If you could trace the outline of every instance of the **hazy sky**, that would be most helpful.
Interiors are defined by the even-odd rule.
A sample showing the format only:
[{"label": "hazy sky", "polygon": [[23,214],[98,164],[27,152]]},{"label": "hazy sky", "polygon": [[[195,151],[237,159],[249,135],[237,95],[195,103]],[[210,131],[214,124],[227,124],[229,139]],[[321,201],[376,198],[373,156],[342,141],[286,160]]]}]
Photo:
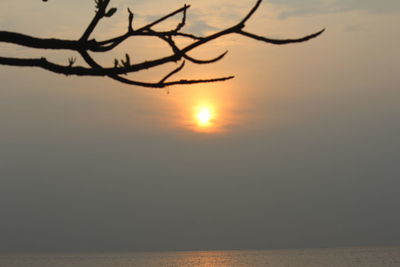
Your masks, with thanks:
[{"label": "hazy sky", "polygon": [[[43,252],[222,249],[275,248],[400,245],[400,104],[400,50],[400,5],[398,0],[274,0],[265,2],[248,25],[249,31],[274,37],[298,37],[327,27],[327,32],[317,39],[301,44],[277,47],[235,36],[222,39],[196,51],[192,55],[210,57],[229,49],[226,59],[212,66],[189,66],[180,76],[201,78],[235,74],[236,78],[228,82],[204,85],[171,87],[169,92],[128,86],[103,78],[64,77],[37,69],[0,67],[0,252]],[[78,38],[93,15],[93,1],[27,1],[1,0],[0,30],[17,31],[40,36]],[[255,1],[191,0],[188,29],[197,33],[206,33],[236,23]],[[121,9],[114,17],[102,23],[96,35],[99,39],[123,31],[127,22],[125,9],[129,4],[136,14],[135,26],[179,7],[186,1],[162,0],[113,0],[113,4]],[[158,41],[144,39],[131,42],[109,56],[97,56],[103,63],[112,64],[113,57],[121,57],[129,50],[134,62],[162,55],[167,51]],[[39,52],[25,48],[0,44],[0,56],[44,56],[65,64],[71,52]],[[195,119],[196,110],[204,105],[210,108],[214,117],[209,127],[199,127]],[[157,81],[174,65],[136,75],[135,77]]]}]

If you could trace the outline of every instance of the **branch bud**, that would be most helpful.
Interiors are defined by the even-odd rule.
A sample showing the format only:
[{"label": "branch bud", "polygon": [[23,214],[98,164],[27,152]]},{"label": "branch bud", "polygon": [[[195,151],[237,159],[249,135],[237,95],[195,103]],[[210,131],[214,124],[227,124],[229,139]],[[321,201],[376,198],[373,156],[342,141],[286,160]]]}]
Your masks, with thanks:
[{"label": "branch bud", "polygon": [[105,17],[110,17],[114,15],[117,10],[117,8],[112,8],[106,12]]}]

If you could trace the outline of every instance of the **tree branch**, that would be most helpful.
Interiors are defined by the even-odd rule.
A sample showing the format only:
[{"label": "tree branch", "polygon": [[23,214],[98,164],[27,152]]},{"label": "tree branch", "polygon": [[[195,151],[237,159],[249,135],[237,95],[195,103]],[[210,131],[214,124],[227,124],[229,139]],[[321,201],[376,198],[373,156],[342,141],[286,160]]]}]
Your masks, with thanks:
[{"label": "tree branch", "polygon": [[272,39],[250,33],[240,30],[238,33],[244,36],[249,37],[256,40],[261,41],[268,43],[277,45],[281,45],[293,43],[298,43],[305,42],[312,39],[317,37],[322,34],[325,30],[326,29],[324,29],[320,31],[304,37],[296,39]]},{"label": "tree branch", "polygon": [[[197,59],[187,54],[191,51],[212,41],[231,34],[238,34],[245,37],[271,44],[278,45],[306,42],[321,35],[326,29],[300,38],[290,39],[273,39],[251,33],[244,30],[246,22],[251,18],[260,7],[262,0],[258,0],[245,16],[235,25],[206,36],[198,36],[194,34],[182,32],[187,20],[187,12],[190,6],[186,5],[166,15],[135,30],[133,26],[134,13],[128,8],[128,27],[125,33],[112,38],[101,41],[89,39],[99,23],[104,18],[111,17],[118,10],[114,8],[107,9],[112,0],[95,0],[96,10],[94,17],[84,31],[80,39],[76,40],[67,40],[52,38],[38,38],[15,32],[0,31],[0,43],[8,43],[36,49],[46,49],[69,50],[78,52],[89,67],[73,66],[77,58],[69,58],[66,66],[50,62],[45,58],[20,58],[0,57],[0,65],[27,67],[38,67],[56,73],[67,75],[90,76],[105,76],[126,84],[156,88],[162,88],[168,86],[182,84],[191,84],[224,81],[234,78],[233,76],[205,79],[184,79],[173,81],[166,81],[183,69],[185,65],[185,61],[166,75],[158,82],[143,82],[131,80],[120,75],[141,71],[185,59],[195,64],[209,64],[222,60],[228,51],[212,59]],[[89,52],[105,53],[117,47],[131,37],[146,36],[162,39],[171,49],[173,53],[153,60],[132,64],[127,53],[126,60],[115,59],[114,67],[104,67],[99,64],[90,56]],[[176,27],[167,31],[156,31],[153,27],[179,14],[182,14],[182,18]],[[185,38],[191,41],[187,46],[179,47],[174,39],[178,37]]]},{"label": "tree branch", "polygon": [[0,42],[13,44],[31,48],[42,49],[73,50],[77,50],[81,48],[85,47],[89,49],[93,46],[93,42],[82,43],[78,41],[72,40],[66,40],[51,38],[38,38],[23,34],[19,33],[4,31],[0,31]]},{"label": "tree branch", "polygon": [[87,28],[80,39],[80,41],[86,41],[94,30],[99,22],[105,15],[106,9],[110,2],[110,0],[95,0],[97,7],[96,5],[97,10],[95,15],[91,22],[88,26]]}]

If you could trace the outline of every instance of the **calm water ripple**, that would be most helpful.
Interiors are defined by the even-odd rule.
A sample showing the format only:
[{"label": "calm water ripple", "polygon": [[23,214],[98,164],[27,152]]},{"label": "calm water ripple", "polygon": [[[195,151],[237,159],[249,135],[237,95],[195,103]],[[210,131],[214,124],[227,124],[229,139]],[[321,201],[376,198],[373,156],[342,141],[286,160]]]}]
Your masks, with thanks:
[{"label": "calm water ripple", "polygon": [[396,267],[400,266],[400,248],[344,248],[342,249],[326,249],[280,250],[238,251],[215,251],[193,252],[150,252],[146,253],[96,254],[14,254],[0,255],[0,267],[7,267],[114,267],[190,267],[194,266],[199,267],[225,267],[229,266],[242,267],[257,267],[262,266],[285,267],[295,266],[296,267],[312,267],[331,266],[349,267],[358,266],[367,267],[372,266],[387,267]]}]

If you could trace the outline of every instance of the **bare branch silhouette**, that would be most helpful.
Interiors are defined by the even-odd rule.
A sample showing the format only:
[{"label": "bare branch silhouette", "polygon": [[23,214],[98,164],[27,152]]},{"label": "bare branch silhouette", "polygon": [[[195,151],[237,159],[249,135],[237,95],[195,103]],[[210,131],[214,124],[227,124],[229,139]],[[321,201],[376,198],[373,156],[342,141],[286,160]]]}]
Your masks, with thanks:
[{"label": "bare branch silhouette", "polygon": [[[128,27],[125,33],[109,39],[100,41],[90,37],[101,20],[113,16],[116,12],[117,8],[107,8],[112,0],[95,0],[96,10],[94,17],[78,40],[67,40],[52,38],[43,39],[14,32],[0,31],[0,42],[13,44],[36,49],[71,50],[79,53],[88,66],[74,66],[77,58],[73,57],[68,59],[68,65],[62,65],[51,62],[44,58],[28,58],[0,57],[0,65],[27,67],[38,67],[56,73],[67,75],[90,76],[105,76],[126,84],[156,88],[163,88],[167,86],[182,84],[191,84],[224,81],[234,78],[234,76],[230,76],[215,78],[167,81],[185,67],[185,60],[198,64],[209,64],[217,62],[224,58],[228,51],[211,59],[197,59],[187,54],[196,48],[226,35],[237,34],[270,44],[279,45],[305,42],[322,34],[325,30],[296,39],[273,39],[257,35],[244,30],[246,23],[258,9],[263,0],[258,0],[254,6],[244,17],[240,22],[233,26],[206,36],[200,36],[182,31],[185,27],[190,5],[186,5],[152,22],[137,29],[133,27],[134,14],[128,7]],[[165,42],[171,49],[172,53],[163,57],[138,63],[132,63],[128,53],[123,61],[115,58],[113,67],[104,67],[94,60],[88,52],[104,53],[114,49],[130,38],[138,36],[155,37]],[[179,61],[183,62],[157,82],[144,82],[131,80],[121,75],[140,71]],[[158,31],[153,28],[155,26],[179,14],[183,17],[176,27],[168,31]],[[180,48],[174,40],[178,37],[185,38],[191,42],[187,45]]]}]

